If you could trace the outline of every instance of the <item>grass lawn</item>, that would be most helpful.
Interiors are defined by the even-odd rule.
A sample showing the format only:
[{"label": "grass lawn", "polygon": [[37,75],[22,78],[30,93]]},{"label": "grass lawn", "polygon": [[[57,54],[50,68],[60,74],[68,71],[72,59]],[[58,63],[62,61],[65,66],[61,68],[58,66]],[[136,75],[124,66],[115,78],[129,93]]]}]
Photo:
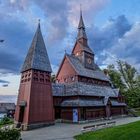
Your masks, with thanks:
[{"label": "grass lawn", "polygon": [[86,133],[76,136],[75,135],[76,140],[140,140],[140,121],[136,121],[138,122],[130,123],[125,125],[117,126],[112,128],[108,128],[96,131],[97,132],[90,132]]}]

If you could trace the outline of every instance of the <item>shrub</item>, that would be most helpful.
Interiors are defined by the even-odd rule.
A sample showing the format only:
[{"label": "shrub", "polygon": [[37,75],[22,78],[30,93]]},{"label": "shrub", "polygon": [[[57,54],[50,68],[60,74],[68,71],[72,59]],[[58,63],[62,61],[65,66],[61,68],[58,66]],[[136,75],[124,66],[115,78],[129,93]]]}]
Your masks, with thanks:
[{"label": "shrub", "polygon": [[11,129],[7,130],[0,130],[0,140],[20,140],[21,139],[21,135],[19,130],[17,129]]},{"label": "shrub", "polygon": [[0,125],[12,124],[13,122],[13,120],[7,117],[5,117],[1,120],[0,121]]}]

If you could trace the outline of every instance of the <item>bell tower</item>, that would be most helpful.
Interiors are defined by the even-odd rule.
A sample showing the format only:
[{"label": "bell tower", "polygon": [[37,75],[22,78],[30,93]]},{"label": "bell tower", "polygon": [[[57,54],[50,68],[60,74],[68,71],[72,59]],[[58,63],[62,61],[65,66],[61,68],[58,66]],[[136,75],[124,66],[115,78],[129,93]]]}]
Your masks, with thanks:
[{"label": "bell tower", "polygon": [[80,9],[80,18],[78,28],[78,32],[76,42],[72,52],[73,56],[74,54],[79,60],[80,58],[80,60],[84,66],[85,67],[89,69],[94,69],[94,54],[93,52],[88,45],[88,39],[86,34],[85,27],[82,14],[82,12]]},{"label": "bell tower", "polygon": [[50,78],[51,80],[51,73],[52,71],[50,63],[45,45],[41,31],[40,27],[40,23],[38,23],[38,26],[35,34],[28,52],[21,70],[21,77],[19,90],[17,103],[15,115],[15,123],[18,127],[22,126],[20,127],[24,130],[27,130],[35,128],[52,124],[54,124],[54,112],[53,105],[52,88]]}]

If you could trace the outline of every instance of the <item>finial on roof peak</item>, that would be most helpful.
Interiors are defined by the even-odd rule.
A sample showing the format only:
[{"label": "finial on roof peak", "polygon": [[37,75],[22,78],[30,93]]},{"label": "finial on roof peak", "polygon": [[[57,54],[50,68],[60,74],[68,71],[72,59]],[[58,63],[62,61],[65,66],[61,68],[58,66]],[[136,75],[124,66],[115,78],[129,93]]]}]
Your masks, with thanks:
[{"label": "finial on roof peak", "polygon": [[82,5],[80,3],[80,19],[78,27],[80,29],[81,28],[85,28],[82,15]]},{"label": "finial on roof peak", "polygon": [[82,4],[80,4],[80,16],[82,16]]},{"label": "finial on roof peak", "polygon": [[78,28],[78,34],[77,39],[82,38],[88,39],[87,38],[85,30],[85,27],[82,15],[82,11],[81,4],[80,5],[80,18]]},{"label": "finial on roof peak", "polygon": [[40,29],[40,19],[38,19],[38,26]]}]

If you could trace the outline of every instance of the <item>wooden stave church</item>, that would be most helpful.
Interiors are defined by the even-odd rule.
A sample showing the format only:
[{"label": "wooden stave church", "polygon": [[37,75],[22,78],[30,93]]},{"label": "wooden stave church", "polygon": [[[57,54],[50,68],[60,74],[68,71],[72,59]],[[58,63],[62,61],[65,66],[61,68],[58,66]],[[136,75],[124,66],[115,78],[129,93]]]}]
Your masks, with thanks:
[{"label": "wooden stave church", "polygon": [[57,83],[51,83],[51,74],[52,70],[43,38],[40,27],[40,23],[39,23],[30,48],[25,59],[21,72],[21,77],[18,97],[15,115],[15,122],[16,126],[22,126],[22,130],[28,130],[30,129],[48,125],[55,123],[55,119],[61,119],[64,121],[75,122],[79,122],[87,120],[93,120],[97,118],[108,118],[115,115],[121,115],[126,114],[126,105],[123,96],[120,94],[118,89],[113,88],[108,76],[106,76],[94,62],[94,54],[88,45],[88,40],[86,34],[83,19],[81,12],[78,28],[78,33],[76,41],[73,49],[71,54],[65,53],[63,60],[56,75]]},{"label": "wooden stave church", "polygon": [[115,89],[112,84],[108,76],[102,71],[100,69],[96,63],[95,65],[94,58],[94,53],[88,45],[88,39],[85,30],[85,26],[83,20],[82,14],[81,12],[78,28],[78,33],[76,41],[71,54],[65,53],[64,57],[57,73],[56,77],[57,83],[52,85],[53,89],[53,96],[55,112],[55,118],[59,118],[63,120],[74,122],[78,122],[88,120],[92,120],[102,118],[109,118],[115,116],[126,114],[126,106],[124,98],[119,91],[119,89]]}]

